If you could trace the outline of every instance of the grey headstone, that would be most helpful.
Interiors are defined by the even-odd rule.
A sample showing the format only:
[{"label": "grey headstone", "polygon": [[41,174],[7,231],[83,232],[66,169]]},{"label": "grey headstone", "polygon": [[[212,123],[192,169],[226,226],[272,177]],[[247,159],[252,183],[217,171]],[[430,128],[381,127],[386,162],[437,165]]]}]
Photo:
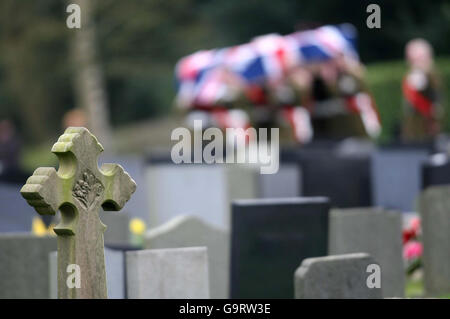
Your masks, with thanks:
[{"label": "grey headstone", "polygon": [[104,234],[104,241],[106,245],[125,245],[129,244],[130,240],[129,225],[130,217],[129,213],[125,211],[123,212],[106,212],[100,211],[100,217],[101,221],[107,226],[107,228]]},{"label": "grey headstone", "polygon": [[145,249],[189,247],[204,246],[208,248],[209,278],[211,298],[218,299],[225,299],[229,297],[229,253],[230,239],[229,232],[223,229],[212,226],[193,216],[180,216],[173,219],[165,224],[148,231],[145,236]]},{"label": "grey headstone", "polygon": [[241,200],[233,202],[232,223],[231,281],[231,298],[293,298],[294,294],[292,282],[292,275],[302,260],[309,257],[323,256],[327,254],[328,232],[328,219],[329,203],[326,198],[317,197],[313,198],[291,198],[275,199]]},{"label": "grey headstone", "polygon": [[31,298],[46,299],[49,295],[49,279],[48,275],[49,263],[48,254],[57,249],[56,237],[37,237],[30,234],[0,234],[0,299],[5,298]]},{"label": "grey headstone", "polygon": [[[106,248],[105,249],[105,261],[107,284],[108,299],[125,299],[125,269],[124,252]],[[54,251],[49,254],[49,269],[50,291],[50,299],[57,299],[57,252]]]},{"label": "grey headstone", "polygon": [[255,172],[259,172],[255,168],[233,164],[228,165],[184,164],[177,165],[168,163],[149,164],[146,170],[146,178],[149,184],[148,193],[148,198],[150,202],[150,222],[152,227],[160,225],[179,215],[186,214],[194,215],[213,225],[228,228],[229,226],[230,204],[233,199],[240,198],[253,198],[257,196],[257,183]]},{"label": "grey headstone", "polygon": [[294,276],[295,288],[295,297],[298,299],[369,299],[382,298],[381,288],[369,288],[367,284],[367,279],[370,274],[366,271],[368,266],[376,263],[370,255],[363,253],[350,254],[330,256],[305,259],[296,271]]},{"label": "grey headstone", "polygon": [[301,177],[301,173],[300,166],[296,164],[289,163],[287,164],[281,164],[277,173],[273,174],[259,174],[259,191],[258,198],[270,198],[293,197],[301,195],[301,187],[300,183]]},{"label": "grey headstone", "polygon": [[127,283],[128,298],[133,299],[205,299],[209,298],[208,266],[207,248],[203,247],[192,247],[190,248],[158,249],[152,250],[131,251],[126,253]]},{"label": "grey headstone", "polygon": [[402,149],[400,150],[380,150],[375,153],[372,158],[372,187],[373,205],[393,209],[404,211],[413,211],[415,198],[420,193],[422,180],[421,176],[422,164],[428,159],[428,151],[417,149]]},{"label": "grey headstone", "polygon": [[402,256],[402,217],[400,213],[387,211],[377,208],[356,208],[352,209],[335,209],[330,212],[329,255],[335,255],[364,252],[370,254],[379,264],[381,268],[383,297],[403,297],[405,281],[404,268]]},{"label": "grey headstone", "polygon": [[52,251],[54,252],[50,252],[48,256],[49,260],[49,298],[52,299],[57,299],[58,294],[57,293],[57,288],[58,284],[57,279],[57,270],[58,272],[57,265],[57,251]]},{"label": "grey headstone", "polygon": [[5,183],[0,183],[0,232],[27,232],[31,231],[32,221],[36,215],[32,207],[29,206],[23,199],[20,193],[21,185]]},{"label": "grey headstone", "polygon": [[433,186],[425,190],[421,196],[420,201],[420,211],[422,223],[422,235],[424,248],[423,257],[425,286],[426,294],[434,296],[450,293],[450,198],[450,186]]}]

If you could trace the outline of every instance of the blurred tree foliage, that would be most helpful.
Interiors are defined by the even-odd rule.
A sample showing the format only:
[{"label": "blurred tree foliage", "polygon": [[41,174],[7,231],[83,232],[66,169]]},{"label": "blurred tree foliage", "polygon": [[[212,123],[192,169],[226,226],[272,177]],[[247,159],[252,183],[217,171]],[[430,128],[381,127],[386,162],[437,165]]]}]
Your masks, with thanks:
[{"label": "blurred tree foliage", "polygon": [[[253,36],[273,32],[284,34],[300,29],[331,23],[351,22],[359,29],[359,48],[363,62],[402,58],[404,45],[409,38],[420,36],[430,40],[438,55],[450,53],[450,2],[446,0],[425,1],[417,0],[376,1],[356,0],[337,1],[333,0],[248,0],[244,1],[238,0],[93,0],[95,5],[95,17],[99,58],[105,75],[113,125],[117,125],[164,114],[170,111],[174,94],[173,68],[179,58],[197,50],[233,45],[249,41]],[[8,116],[15,119],[28,141],[40,142],[55,134],[61,129],[60,120],[65,111],[74,107],[73,71],[68,52],[70,33],[77,31],[66,28],[66,7],[68,2],[57,0],[1,0],[0,5],[0,117]],[[381,8],[381,29],[367,29],[366,24],[366,8],[369,3],[378,3]]]}]

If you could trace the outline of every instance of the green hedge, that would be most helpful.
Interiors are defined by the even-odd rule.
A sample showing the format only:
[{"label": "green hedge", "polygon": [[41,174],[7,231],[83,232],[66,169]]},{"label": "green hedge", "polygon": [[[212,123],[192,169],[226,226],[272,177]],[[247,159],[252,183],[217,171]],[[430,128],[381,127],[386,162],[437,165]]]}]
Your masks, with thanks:
[{"label": "green hedge", "polygon": [[[402,99],[401,82],[403,77],[407,70],[406,62],[400,61],[393,61],[391,62],[375,63],[367,65],[367,79],[369,87],[373,94],[380,113],[383,127],[383,131],[379,141],[386,142],[393,139],[396,128],[399,124],[402,110]],[[442,124],[443,128],[446,132],[450,132],[450,57],[441,57],[436,60],[436,68],[442,81],[443,91],[443,104],[445,108],[445,116]]]}]

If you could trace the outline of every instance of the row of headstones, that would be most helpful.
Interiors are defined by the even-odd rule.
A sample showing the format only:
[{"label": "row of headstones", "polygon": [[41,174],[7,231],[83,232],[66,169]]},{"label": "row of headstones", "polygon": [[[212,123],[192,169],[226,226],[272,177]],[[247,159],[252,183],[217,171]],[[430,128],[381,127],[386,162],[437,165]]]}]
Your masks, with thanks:
[{"label": "row of headstones", "polygon": [[[309,257],[362,252],[369,253],[381,266],[383,274],[383,296],[402,296],[404,283],[400,236],[401,228],[401,215],[376,209],[332,210],[328,223],[328,203],[323,199],[265,199],[267,200],[239,201],[233,205],[233,222],[231,240],[229,233],[192,218],[178,217],[163,225],[147,232],[146,248],[162,248],[204,246],[208,247],[211,293],[212,298],[241,297],[291,297],[291,274],[302,260]],[[424,258],[427,291],[431,294],[438,294],[449,290],[450,277],[449,218],[446,208],[450,192],[449,187],[436,187],[428,190],[420,201],[424,232],[423,238],[425,247]],[[41,258],[56,249],[55,238],[39,240],[6,235],[1,237],[0,271],[3,278],[0,282],[4,296],[21,296],[26,289],[33,297],[35,290],[41,291],[42,283],[34,284],[37,279],[43,280],[42,272],[49,266]],[[109,228],[105,234],[111,243],[125,242],[128,219],[118,213],[113,215],[103,214],[102,219]],[[123,289],[119,289],[111,296],[125,296]],[[231,245],[231,287],[229,287],[230,277],[230,241]],[[120,287],[120,282],[110,285]],[[27,266],[33,263],[33,269]],[[124,264],[119,261],[115,265]],[[117,257],[111,260],[121,260]]]},{"label": "row of headstones", "polygon": [[[124,251],[106,248],[105,253],[108,297],[120,299],[125,298],[209,298],[209,293],[207,251],[205,247],[195,247],[191,248],[150,250]],[[0,270],[0,298],[57,298],[57,257],[55,237],[36,237],[29,234],[2,234],[0,238]]]},{"label": "row of headstones", "polygon": [[[105,255],[108,298],[117,299],[183,299],[187,298],[202,299],[210,298],[207,247],[189,247],[187,248],[161,249],[154,249],[130,251],[124,251],[105,248]],[[51,252],[49,258],[50,299],[56,299],[58,295],[57,290],[57,252]]]},{"label": "row of headstones", "polygon": [[[401,240],[401,214],[377,209],[362,209],[334,210],[329,214],[329,202],[323,198],[297,198],[291,199],[240,201],[234,202],[231,240],[228,232],[207,224],[195,218],[179,217],[161,226],[151,230],[146,235],[146,249],[203,246],[209,251],[195,250],[196,257],[189,257],[189,252],[151,251],[127,252],[125,258],[123,252],[106,250],[106,261],[110,297],[131,297],[158,298],[178,296],[182,298],[188,295],[192,297],[208,296],[207,289],[197,295],[190,290],[210,284],[211,298],[234,298],[293,297],[292,276],[301,261],[310,257],[366,252],[380,265],[383,297],[403,297],[404,281]],[[0,238],[2,288],[0,292],[4,297],[36,297],[45,298],[51,292],[55,297],[55,256],[51,257],[50,272],[53,284],[49,290],[49,277],[41,275],[49,270],[48,254],[56,249],[56,238],[35,238],[28,236],[7,235]],[[450,192],[446,186],[428,190],[421,203],[424,232],[426,284],[428,292],[432,294],[450,290],[449,223],[449,217],[445,202]],[[337,283],[345,277],[345,272],[335,273]],[[180,294],[177,287],[184,287],[185,294]],[[209,279],[205,277],[209,267]],[[231,264],[229,254],[231,241]],[[207,257],[209,266],[204,263]]]},{"label": "row of headstones", "polygon": [[[209,247],[193,247],[162,249],[151,249],[136,251],[124,251],[106,248],[105,252],[108,298],[210,298],[228,298],[228,252],[226,248],[229,238],[224,231],[210,227],[194,217],[181,217],[164,226],[150,231],[147,237],[147,246],[190,246],[200,243]],[[56,245],[55,237],[44,237],[36,238],[26,234],[1,236],[0,245],[4,251],[4,258],[1,262],[3,276],[2,281],[4,289],[1,294],[3,298],[57,298],[57,254],[54,250]],[[359,262],[359,256],[341,256],[348,262],[350,267],[343,266],[338,276],[332,281],[328,275],[326,285],[332,288],[326,290],[333,296],[333,286],[339,283],[339,278],[345,277],[347,281],[356,281],[341,291],[333,297],[381,297],[380,289],[375,294],[370,290],[363,288],[358,280],[364,274],[359,271],[359,264],[355,265],[351,261]],[[296,297],[321,297],[314,294],[319,281],[315,280],[312,288],[302,289],[304,281],[309,282],[306,276],[296,274]],[[50,250],[48,261],[43,257]],[[48,266],[48,278],[44,273]],[[308,259],[302,265],[303,269]],[[321,259],[317,258],[320,264]]]},{"label": "row of headstones", "polygon": [[[292,198],[286,199],[243,200],[233,202],[231,234],[225,229],[208,224],[197,218],[179,216],[161,226],[148,231],[146,235],[145,249],[159,249],[204,246],[208,248],[209,277],[211,297],[218,298],[292,297],[292,274],[301,261],[310,257],[366,252],[381,266],[381,283],[384,297],[402,297],[404,293],[404,272],[401,237],[402,215],[396,212],[375,208],[334,209],[329,212],[330,203],[325,198]],[[450,192],[450,187],[430,187],[422,196],[419,201],[423,224],[425,283],[427,291],[431,296],[450,291],[450,217],[446,207]],[[335,272],[337,282],[345,277],[345,271],[341,274]],[[351,276],[357,273],[350,272]],[[262,287],[257,286],[264,282]]]},{"label": "row of headstones", "polygon": [[[450,163],[441,157],[431,156],[428,149],[379,149],[367,154],[345,154],[331,150],[298,150],[282,156],[278,173],[270,175],[260,175],[259,167],[244,165],[173,165],[168,158],[149,162],[145,170],[150,212],[150,226],[160,225],[181,213],[189,212],[216,226],[230,227],[230,204],[234,199],[251,198],[273,198],[301,196],[324,196],[329,198],[333,207],[344,208],[378,206],[406,212],[416,211],[415,199],[424,188],[434,185],[450,184]],[[177,200],[173,201],[173,193],[177,194]]]},{"label": "row of headstones", "polygon": [[[176,216],[187,212],[195,215],[216,226],[229,227],[230,204],[234,199],[247,198],[269,198],[303,196],[327,196],[334,207],[355,207],[380,206],[405,211],[413,211],[415,198],[423,187],[439,184],[450,184],[450,163],[445,160],[429,160],[429,151],[425,149],[395,149],[375,151],[369,156],[342,153],[331,150],[301,150],[282,153],[280,168],[277,174],[261,175],[258,167],[242,165],[174,165],[167,156],[157,160],[153,158],[146,164],[141,157],[100,157],[100,163],[117,162],[126,168],[139,186],[125,208],[131,217],[139,217],[153,226],[160,225]],[[0,232],[13,231],[28,231],[35,213],[17,192],[24,184],[16,185],[0,183],[0,202],[4,203],[0,209]],[[173,201],[173,194],[177,194],[177,201]],[[22,214],[14,214],[19,209]]]}]

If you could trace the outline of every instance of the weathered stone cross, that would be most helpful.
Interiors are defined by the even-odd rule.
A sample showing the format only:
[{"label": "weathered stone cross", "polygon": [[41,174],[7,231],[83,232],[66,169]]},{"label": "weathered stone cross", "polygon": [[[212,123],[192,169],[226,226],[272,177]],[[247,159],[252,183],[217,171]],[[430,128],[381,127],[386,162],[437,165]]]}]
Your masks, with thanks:
[{"label": "weathered stone cross", "polygon": [[[136,184],[119,164],[104,164],[99,170],[97,161],[99,154],[103,151],[103,147],[87,129],[82,127],[69,127],[53,146],[52,152],[56,154],[60,163],[58,171],[53,168],[37,168],[21,190],[21,194],[27,201],[40,214],[55,214],[59,209],[61,213],[61,222],[53,229],[58,236],[58,298],[107,298],[103,234],[106,228],[99,218],[100,207],[108,211],[118,211],[124,206],[136,188]],[[75,267],[80,270],[80,288],[68,285],[67,280]],[[78,266],[68,266],[74,264]]]}]

